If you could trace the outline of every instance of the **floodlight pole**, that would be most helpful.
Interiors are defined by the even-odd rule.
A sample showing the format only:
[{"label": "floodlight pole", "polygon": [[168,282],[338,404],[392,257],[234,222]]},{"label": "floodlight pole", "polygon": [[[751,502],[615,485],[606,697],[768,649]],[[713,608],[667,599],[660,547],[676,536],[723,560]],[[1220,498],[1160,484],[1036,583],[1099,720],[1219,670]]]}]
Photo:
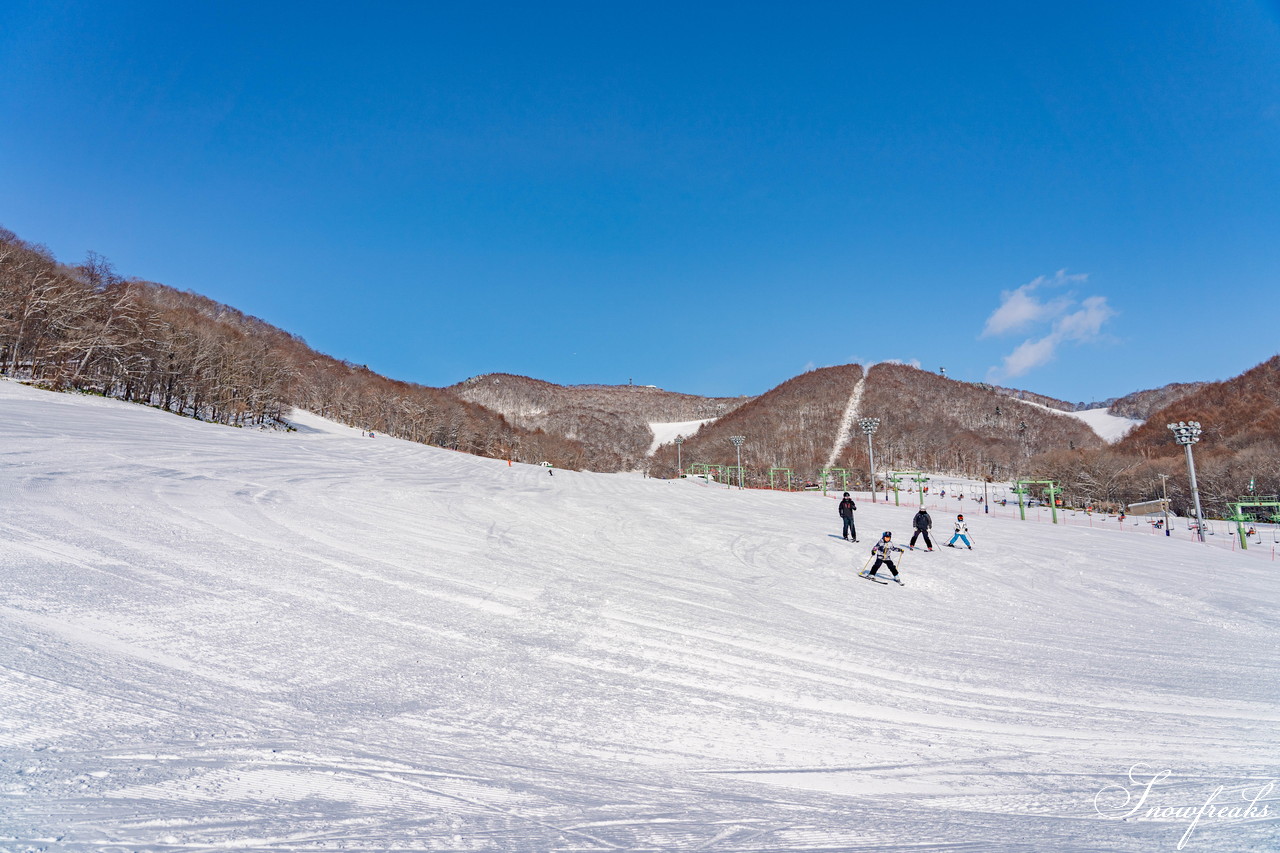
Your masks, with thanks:
[{"label": "floodlight pole", "polygon": [[681,447],[685,440],[683,436],[677,435],[677,437],[673,440],[677,447],[678,460],[677,467],[678,476],[683,474],[682,464]]},{"label": "floodlight pole", "polygon": [[1158,474],[1162,481],[1162,490],[1165,534],[1167,537],[1171,535],[1168,512],[1169,506],[1167,495],[1167,480],[1170,475],[1164,474]]},{"label": "floodlight pole", "polygon": [[1199,441],[1202,430],[1201,424],[1197,421],[1170,423],[1166,427],[1173,432],[1176,442],[1185,449],[1194,504],[1196,514],[1198,539],[1202,542],[1206,541],[1205,537],[1203,517],[1199,495],[1193,456],[1191,446]]},{"label": "floodlight pole", "polygon": [[730,441],[734,444],[737,455],[737,469],[740,491],[743,487],[743,473],[741,465],[741,447],[745,440],[745,436],[731,436]]},{"label": "floodlight pole", "polygon": [[862,430],[867,437],[869,457],[870,489],[872,502],[876,502],[875,475],[874,454],[873,450],[872,437],[878,428],[880,422],[878,418],[862,418],[859,422]]}]

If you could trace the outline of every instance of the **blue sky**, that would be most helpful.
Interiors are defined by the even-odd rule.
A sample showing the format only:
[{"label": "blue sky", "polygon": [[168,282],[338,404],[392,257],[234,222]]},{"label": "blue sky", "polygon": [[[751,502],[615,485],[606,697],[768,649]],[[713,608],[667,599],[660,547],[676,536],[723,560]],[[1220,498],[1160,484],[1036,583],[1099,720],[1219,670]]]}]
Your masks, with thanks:
[{"label": "blue sky", "polygon": [[74,262],[91,249],[110,258],[121,273],[200,292],[303,336],[315,348],[401,379],[443,386],[482,372],[508,371],[562,383],[637,383],[708,395],[758,394],[812,366],[896,359],[1075,400],[1098,399],[1173,381],[1228,378],[1280,351],[1280,8],[1276,3],[882,4],[597,4],[71,3],[8,1],[0,15],[0,224]]}]

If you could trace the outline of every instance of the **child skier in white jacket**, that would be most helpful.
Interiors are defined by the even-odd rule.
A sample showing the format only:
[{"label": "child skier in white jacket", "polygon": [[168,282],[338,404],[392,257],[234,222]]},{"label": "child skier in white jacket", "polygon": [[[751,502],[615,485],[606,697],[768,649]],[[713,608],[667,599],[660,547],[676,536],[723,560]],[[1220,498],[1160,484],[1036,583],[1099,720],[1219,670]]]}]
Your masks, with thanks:
[{"label": "child skier in white jacket", "polygon": [[969,531],[965,523],[963,514],[959,514],[955,523],[955,531],[951,540],[947,543],[947,547],[955,547],[955,543],[957,539],[962,540],[968,549],[973,550],[967,535]]}]

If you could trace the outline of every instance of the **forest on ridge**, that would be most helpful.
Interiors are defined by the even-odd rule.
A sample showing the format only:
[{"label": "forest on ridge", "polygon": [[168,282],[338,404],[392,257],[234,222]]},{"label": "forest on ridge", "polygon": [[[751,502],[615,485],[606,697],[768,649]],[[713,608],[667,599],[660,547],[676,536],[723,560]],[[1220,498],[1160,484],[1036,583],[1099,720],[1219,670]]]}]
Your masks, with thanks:
[{"label": "forest on ridge", "polygon": [[[816,481],[827,466],[846,468],[859,488],[869,488],[866,437],[845,419],[854,389],[861,387],[856,415],[881,419],[875,439],[877,471],[908,469],[999,480],[1030,477],[1058,480],[1074,501],[1117,507],[1158,496],[1163,473],[1176,510],[1186,513],[1190,506],[1183,454],[1164,424],[1194,418],[1205,425],[1204,440],[1196,448],[1204,506],[1218,517],[1252,485],[1255,495],[1280,493],[1280,355],[1225,382],[1176,383],[1113,400],[1114,410],[1148,420],[1116,444],[1107,445],[1084,423],[1058,410],[1080,408],[1042,395],[954,379],[900,364],[848,365],[810,370],[756,397],[701,397],[644,386],[560,385],[511,374],[477,376],[443,389],[399,381],[313,350],[302,338],[198,294],[120,275],[105,258],[91,252],[80,264],[61,264],[48,249],[0,229],[0,375],[55,389],[100,394],[231,427],[285,427],[293,406],[366,430],[481,456],[593,471],[642,471],[653,477],[678,477],[677,462],[733,465],[738,460],[729,436],[743,435],[742,460],[747,485],[765,486],[770,468],[790,468],[797,482]],[[679,453],[670,443],[651,453],[652,423],[711,421],[688,435]]]}]

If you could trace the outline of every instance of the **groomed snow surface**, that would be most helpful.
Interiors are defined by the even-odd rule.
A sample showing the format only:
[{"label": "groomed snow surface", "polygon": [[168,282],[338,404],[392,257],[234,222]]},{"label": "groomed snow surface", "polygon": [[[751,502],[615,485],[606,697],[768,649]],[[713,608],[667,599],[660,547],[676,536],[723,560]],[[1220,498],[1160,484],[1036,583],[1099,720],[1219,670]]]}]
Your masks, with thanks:
[{"label": "groomed snow surface", "polygon": [[[1280,751],[1278,567],[1263,552],[1232,553],[1177,539],[968,516],[977,549],[908,553],[902,588],[857,579],[873,535],[888,527],[904,542],[913,510],[859,501],[860,545],[839,540],[835,501],[818,493],[741,492],[703,483],[545,470],[374,437],[301,415],[298,433],[228,429],[104,399],[52,394],[0,380],[0,849],[95,851],[255,850],[1174,851],[1191,819],[1148,810],[1232,803],[1236,817],[1201,817],[1184,850],[1275,850],[1280,793],[1244,817],[1241,798],[1276,778]],[[1167,770],[1129,821],[1147,777]]]}]

